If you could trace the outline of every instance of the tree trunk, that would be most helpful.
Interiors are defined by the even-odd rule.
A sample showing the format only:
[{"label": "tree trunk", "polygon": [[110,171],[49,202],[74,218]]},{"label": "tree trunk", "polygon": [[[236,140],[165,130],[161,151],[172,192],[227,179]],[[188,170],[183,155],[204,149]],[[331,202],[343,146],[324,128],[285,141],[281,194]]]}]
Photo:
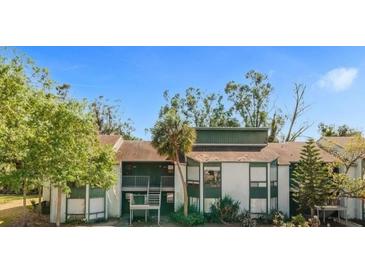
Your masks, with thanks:
[{"label": "tree trunk", "polygon": [[26,207],[26,194],[27,196],[26,184],[27,183],[23,182],[23,190],[22,188],[23,192],[23,226],[26,226],[27,225],[26,214],[27,216]]},{"label": "tree trunk", "polygon": [[42,205],[41,207],[42,197],[42,186],[39,186],[38,189],[38,214],[40,217],[42,210]]},{"label": "tree trunk", "polygon": [[183,185],[184,201],[184,216],[188,216],[188,200],[187,185],[186,180],[185,182],[181,167],[179,159],[177,154],[176,161],[178,168],[178,170],[180,175],[181,181]]},{"label": "tree trunk", "polygon": [[60,226],[61,218],[61,206],[62,202],[61,204],[62,198],[62,192],[60,187],[58,187],[57,190],[58,190],[57,197],[57,203],[56,220],[56,226],[58,227]]}]

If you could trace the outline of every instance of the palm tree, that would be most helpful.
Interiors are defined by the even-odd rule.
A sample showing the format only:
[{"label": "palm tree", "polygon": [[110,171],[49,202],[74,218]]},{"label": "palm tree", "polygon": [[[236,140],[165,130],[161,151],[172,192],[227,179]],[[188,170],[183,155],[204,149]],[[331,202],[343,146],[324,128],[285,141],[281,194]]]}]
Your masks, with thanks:
[{"label": "palm tree", "polygon": [[172,108],[161,115],[151,131],[152,137],[152,144],[157,150],[160,155],[165,155],[177,165],[183,187],[184,199],[184,215],[188,216],[188,204],[187,183],[184,178],[180,162],[180,155],[190,152],[194,143],[196,138],[196,134],[194,129],[190,127],[187,121],[182,120],[176,109]]}]

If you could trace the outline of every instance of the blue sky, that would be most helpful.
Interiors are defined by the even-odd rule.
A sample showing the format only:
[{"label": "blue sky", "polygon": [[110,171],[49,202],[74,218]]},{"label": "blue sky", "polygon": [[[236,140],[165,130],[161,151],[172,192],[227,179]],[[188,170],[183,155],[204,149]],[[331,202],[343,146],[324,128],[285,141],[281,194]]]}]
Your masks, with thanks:
[{"label": "blue sky", "polygon": [[339,124],[346,123],[361,130],[365,130],[364,118],[365,88],[365,47],[359,47],[20,47],[19,49],[32,57],[41,66],[49,68],[52,78],[61,83],[69,83],[72,87],[72,95],[78,98],[92,99],[102,94],[111,101],[118,100],[124,117],[133,119],[137,137],[149,139],[144,129],[153,126],[163,101],[162,94],[165,89],[171,92],[182,92],[189,87],[196,87],[208,92],[223,92],[226,83],[231,80],[242,82],[247,71],[253,69],[266,73],[274,87],[273,102],[285,112],[289,111],[293,103],[292,89],[294,83],[304,83],[307,87],[306,102],[311,106],[302,119],[314,124],[306,133],[307,136],[318,137],[317,126],[319,122]]}]

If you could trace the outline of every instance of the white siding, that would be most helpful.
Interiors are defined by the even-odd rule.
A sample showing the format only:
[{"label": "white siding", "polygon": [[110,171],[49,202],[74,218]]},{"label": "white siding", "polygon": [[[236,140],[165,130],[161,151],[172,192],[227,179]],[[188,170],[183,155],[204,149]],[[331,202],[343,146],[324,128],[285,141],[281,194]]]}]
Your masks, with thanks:
[{"label": "white siding", "polygon": [[[175,165],[175,175],[174,173],[175,179],[174,177],[175,183],[175,202],[174,207],[175,211],[180,207],[183,205],[184,201],[183,182],[182,184],[180,174],[178,168],[178,167],[179,166]],[[186,166],[185,164],[181,164],[182,173],[184,178],[185,181],[186,179]]]},{"label": "white siding", "polygon": [[278,200],[279,198],[278,204],[278,210],[289,216],[289,166],[278,166]]},{"label": "white siding", "polygon": [[341,204],[346,207],[347,207],[347,218],[352,219],[362,219],[362,200],[357,198],[345,198],[341,200]]},{"label": "white siding", "polygon": [[[226,195],[230,196],[235,200],[241,201],[240,202],[241,209],[249,210],[249,163],[222,163],[222,199]],[[265,174],[265,167],[264,172]]]},{"label": "white siding", "polygon": [[115,167],[117,176],[117,181],[115,185],[108,190],[107,191],[106,195],[107,201],[107,217],[110,217],[117,218],[121,216],[121,167],[122,166],[118,165]]}]

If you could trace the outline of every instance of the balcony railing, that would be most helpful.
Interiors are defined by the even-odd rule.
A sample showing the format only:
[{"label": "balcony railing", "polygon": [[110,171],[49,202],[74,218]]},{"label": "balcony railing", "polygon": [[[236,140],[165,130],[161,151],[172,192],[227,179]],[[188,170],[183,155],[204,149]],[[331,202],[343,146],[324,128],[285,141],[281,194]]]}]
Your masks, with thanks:
[{"label": "balcony railing", "polygon": [[141,188],[145,189],[152,188],[154,189],[159,188],[174,188],[174,176],[162,176],[161,175],[159,183],[158,181],[152,181],[150,180],[150,176],[122,176],[122,187],[127,188]]},{"label": "balcony railing", "polygon": [[123,176],[122,179],[122,185],[123,187],[140,188],[148,188],[149,186],[150,177],[148,176]]}]

